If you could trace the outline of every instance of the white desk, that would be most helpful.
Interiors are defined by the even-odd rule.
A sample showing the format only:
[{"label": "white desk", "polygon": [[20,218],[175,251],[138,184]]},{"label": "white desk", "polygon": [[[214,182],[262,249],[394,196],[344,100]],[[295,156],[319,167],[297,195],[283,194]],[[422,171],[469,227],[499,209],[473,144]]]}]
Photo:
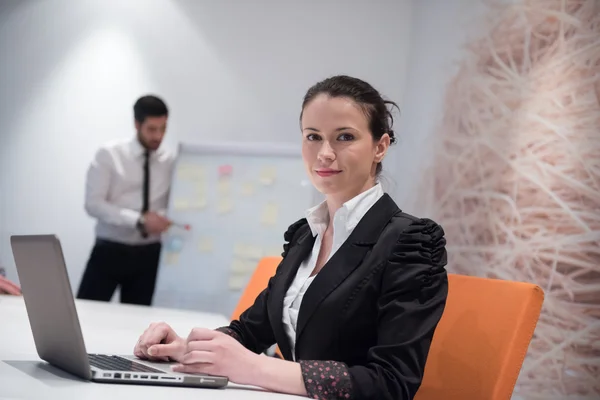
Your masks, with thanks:
[{"label": "white desk", "polygon": [[[230,384],[226,389],[204,389],[96,383],[83,381],[57,369],[40,360],[36,352],[27,315],[22,297],[4,296],[0,295],[0,399],[108,399],[112,400],[140,398],[144,400],[174,398],[179,400],[190,399],[299,399],[299,397],[266,392],[259,389]],[[143,331],[152,321],[167,321],[181,336],[187,335],[193,327],[198,326],[214,328],[228,324],[227,319],[223,316],[177,310],[84,301],[76,300],[77,308],[87,350],[90,353],[131,354],[134,345]]]}]

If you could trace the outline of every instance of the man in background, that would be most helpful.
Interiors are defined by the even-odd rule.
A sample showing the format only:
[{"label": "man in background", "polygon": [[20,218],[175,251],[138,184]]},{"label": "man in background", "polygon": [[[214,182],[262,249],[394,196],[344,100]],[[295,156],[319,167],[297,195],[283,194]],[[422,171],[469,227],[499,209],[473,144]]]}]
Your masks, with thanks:
[{"label": "man in background", "polygon": [[154,96],[144,96],[137,100],[134,106],[136,136],[131,139],[109,143],[98,150],[87,172],[85,196],[85,211],[98,221],[95,229],[96,239],[77,294],[77,298],[104,301],[110,301],[117,287],[120,286],[120,301],[124,303],[151,305],[155,287],[161,247],[161,233],[169,228],[170,222],[165,216],[168,201],[174,156],[160,147],[167,128],[168,108],[162,100]]}]

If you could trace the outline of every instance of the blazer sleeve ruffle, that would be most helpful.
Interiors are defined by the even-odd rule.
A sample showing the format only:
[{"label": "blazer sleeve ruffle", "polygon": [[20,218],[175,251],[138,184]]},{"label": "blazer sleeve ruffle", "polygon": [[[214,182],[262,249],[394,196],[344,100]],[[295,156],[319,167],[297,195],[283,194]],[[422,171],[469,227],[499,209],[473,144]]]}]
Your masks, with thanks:
[{"label": "blazer sleeve ruffle", "polygon": [[412,400],[422,381],[426,361],[433,335],[444,310],[448,291],[446,267],[447,262],[446,243],[442,227],[427,218],[414,221],[399,237],[383,272],[382,287],[378,303],[378,343],[368,350],[368,361],[363,365],[349,366],[343,363],[334,361],[305,360],[300,361],[303,378],[309,397],[314,399],[401,400]]},{"label": "blazer sleeve ruffle", "polygon": [[[245,347],[254,352],[259,353],[263,352],[276,342],[272,330],[267,310],[267,304],[274,277],[269,280],[268,286],[258,296],[252,306],[241,314],[239,320],[232,321],[229,326],[222,327],[215,329],[221,332],[229,335],[236,339]],[[307,220],[303,218],[290,225],[284,234],[284,241],[282,257],[285,257],[291,247],[296,242],[299,230],[302,226],[307,225]]]},{"label": "blazer sleeve ruffle", "polygon": [[297,236],[299,229],[308,224],[308,221],[304,218],[303,218],[290,225],[284,234],[284,240],[283,251],[281,255],[284,259],[285,258],[291,247],[297,240]]}]

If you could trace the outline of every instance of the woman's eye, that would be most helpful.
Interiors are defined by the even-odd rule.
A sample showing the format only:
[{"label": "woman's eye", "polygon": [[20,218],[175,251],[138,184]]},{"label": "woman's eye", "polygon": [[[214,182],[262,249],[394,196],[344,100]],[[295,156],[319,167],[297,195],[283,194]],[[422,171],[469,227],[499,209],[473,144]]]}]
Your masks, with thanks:
[{"label": "woman's eye", "polygon": [[306,139],[310,141],[315,141],[320,139],[320,137],[316,134],[310,134],[306,136]]},{"label": "woman's eye", "polygon": [[346,133],[342,133],[338,138],[338,140],[345,141],[350,141],[354,139],[354,136],[352,134]]}]

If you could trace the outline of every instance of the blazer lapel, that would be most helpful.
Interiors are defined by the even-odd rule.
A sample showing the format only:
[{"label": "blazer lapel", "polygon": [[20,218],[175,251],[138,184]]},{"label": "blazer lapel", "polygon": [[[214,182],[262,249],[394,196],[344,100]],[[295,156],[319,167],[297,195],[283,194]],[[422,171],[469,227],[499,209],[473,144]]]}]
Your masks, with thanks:
[{"label": "blazer lapel", "polygon": [[398,207],[388,194],[384,194],[371,208],[360,221],[350,236],[324,266],[307,290],[300,307],[296,332],[297,343],[310,318],[324,299],[338,287],[361,263],[367,253],[377,241],[379,236],[393,215],[399,211]]},{"label": "blazer lapel", "polygon": [[298,269],[302,263],[307,257],[312,250],[315,240],[311,233],[310,229],[307,229],[298,239],[295,244],[290,242],[290,248],[288,253],[285,257],[281,266],[281,275],[276,285],[273,285],[269,300],[270,306],[270,318],[275,338],[285,359],[292,359],[291,347],[283,326],[283,304],[286,293],[296,275]]}]

